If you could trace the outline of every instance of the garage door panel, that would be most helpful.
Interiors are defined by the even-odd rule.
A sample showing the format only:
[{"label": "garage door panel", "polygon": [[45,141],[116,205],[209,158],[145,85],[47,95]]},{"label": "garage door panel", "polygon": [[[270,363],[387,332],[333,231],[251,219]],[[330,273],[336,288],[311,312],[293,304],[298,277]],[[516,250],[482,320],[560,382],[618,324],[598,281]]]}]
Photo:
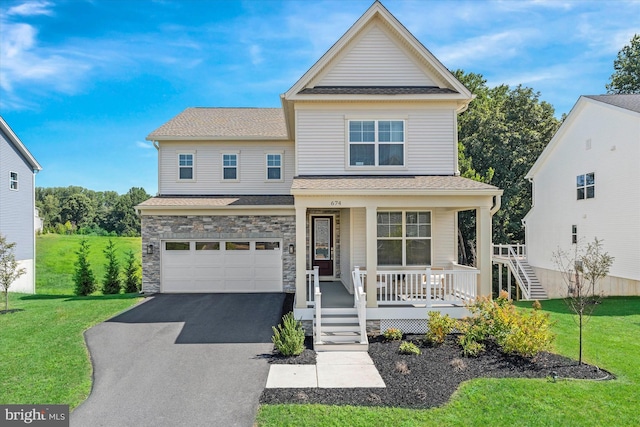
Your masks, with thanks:
[{"label": "garage door panel", "polygon": [[281,242],[267,241],[249,241],[245,240],[222,242],[192,240],[188,242],[164,242],[162,254],[162,292],[282,292],[282,261]]}]

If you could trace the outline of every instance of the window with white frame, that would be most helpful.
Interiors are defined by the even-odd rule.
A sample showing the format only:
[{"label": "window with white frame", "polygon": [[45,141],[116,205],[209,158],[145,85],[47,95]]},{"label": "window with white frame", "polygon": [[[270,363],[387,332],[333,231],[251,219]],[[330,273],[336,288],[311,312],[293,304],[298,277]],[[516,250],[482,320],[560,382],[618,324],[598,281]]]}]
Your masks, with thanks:
[{"label": "window with white frame", "polygon": [[194,153],[178,153],[179,173],[179,180],[194,180]]},{"label": "window with white frame", "polygon": [[223,177],[222,175],[223,180],[238,180],[238,153],[229,153],[227,154],[223,154],[222,157]]},{"label": "window with white frame", "polygon": [[349,166],[404,166],[404,120],[349,120]]},{"label": "window with white frame", "polygon": [[572,244],[577,244],[578,237],[577,236],[577,225],[572,225],[572,229],[571,236]]},{"label": "window with white frame", "polygon": [[9,178],[10,188],[12,190],[18,190],[18,173],[16,172],[10,172],[10,180]]},{"label": "window with white frame", "polygon": [[595,173],[590,173],[582,175],[578,175],[576,180],[577,188],[577,200],[589,199],[595,197]]},{"label": "window with white frame", "polygon": [[272,181],[278,181],[282,180],[282,155],[275,153],[273,154],[266,154],[266,179]]},{"label": "window with white frame", "polygon": [[378,266],[424,266],[431,265],[431,211],[398,211],[394,212],[377,212],[377,246]]}]

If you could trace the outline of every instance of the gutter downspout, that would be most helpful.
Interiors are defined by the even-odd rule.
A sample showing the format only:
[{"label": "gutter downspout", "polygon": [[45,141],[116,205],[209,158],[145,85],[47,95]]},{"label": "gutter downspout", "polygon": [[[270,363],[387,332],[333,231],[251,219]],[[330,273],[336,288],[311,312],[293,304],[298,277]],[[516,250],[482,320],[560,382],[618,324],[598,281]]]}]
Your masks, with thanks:
[{"label": "gutter downspout", "polygon": [[490,212],[491,216],[492,216],[500,209],[501,205],[501,195],[496,195],[495,197],[494,195],[494,200],[492,208],[491,207]]}]

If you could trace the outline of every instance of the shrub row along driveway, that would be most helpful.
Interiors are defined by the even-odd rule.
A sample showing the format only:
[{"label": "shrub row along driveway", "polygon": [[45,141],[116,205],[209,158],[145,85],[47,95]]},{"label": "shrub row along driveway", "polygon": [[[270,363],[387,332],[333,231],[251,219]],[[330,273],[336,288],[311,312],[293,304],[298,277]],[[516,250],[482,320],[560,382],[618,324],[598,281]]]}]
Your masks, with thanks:
[{"label": "shrub row along driveway", "polygon": [[260,394],[265,386],[269,365],[262,355],[271,352],[271,326],[279,323],[284,294],[179,294],[174,295],[157,295],[128,311],[90,329],[85,334],[94,369],[94,382],[90,397],[71,414],[71,426],[203,426],[208,425],[253,426]]}]

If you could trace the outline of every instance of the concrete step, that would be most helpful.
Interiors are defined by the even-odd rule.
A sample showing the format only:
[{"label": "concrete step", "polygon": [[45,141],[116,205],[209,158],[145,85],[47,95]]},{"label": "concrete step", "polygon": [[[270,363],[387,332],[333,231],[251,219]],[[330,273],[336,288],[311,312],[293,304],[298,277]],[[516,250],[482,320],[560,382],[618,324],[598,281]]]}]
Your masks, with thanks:
[{"label": "concrete step", "polygon": [[354,308],[322,308],[321,310],[321,314],[322,316],[329,315],[353,315],[357,316],[357,310]]},{"label": "concrete step", "polygon": [[323,343],[327,342],[348,344],[353,343],[361,343],[360,335],[327,335],[323,333],[320,338]]},{"label": "concrete step", "polygon": [[[339,332],[354,332],[359,333],[359,325],[355,324],[326,324],[328,325],[323,324],[322,328],[322,332],[334,332],[332,333]],[[315,323],[314,326],[315,328]]]},{"label": "concrete step", "polygon": [[314,349],[316,352],[331,351],[368,351],[368,343],[364,344],[356,343],[339,343],[328,341],[321,344],[315,343],[314,345]]},{"label": "concrete step", "polygon": [[[328,316],[326,317],[322,317],[321,322],[323,327],[330,324],[337,325],[360,325],[357,317],[353,318],[345,317],[336,317]],[[314,325],[316,324],[316,320],[314,320]]]}]

